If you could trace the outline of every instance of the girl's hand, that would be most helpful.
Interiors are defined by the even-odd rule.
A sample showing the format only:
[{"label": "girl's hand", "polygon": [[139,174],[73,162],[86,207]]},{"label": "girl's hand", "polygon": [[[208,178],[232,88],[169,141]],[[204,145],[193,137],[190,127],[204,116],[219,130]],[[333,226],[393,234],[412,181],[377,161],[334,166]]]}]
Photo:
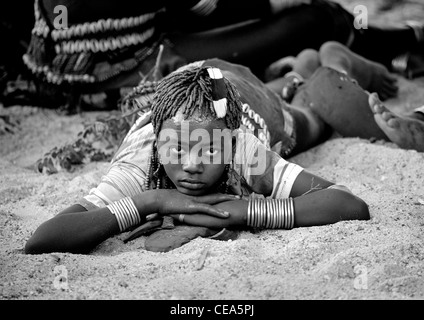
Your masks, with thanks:
[{"label": "girl's hand", "polygon": [[172,217],[185,223],[191,225],[206,227],[211,228],[219,228],[238,227],[247,225],[247,216],[248,200],[233,200],[229,201],[221,202],[215,205],[215,209],[226,211],[230,213],[229,219],[221,219],[214,216],[203,214],[199,212],[193,214],[187,215],[175,214],[171,214]]},{"label": "girl's hand", "polygon": [[221,194],[218,193],[201,196],[191,196],[185,195],[175,190],[160,189],[162,190],[156,190],[155,200],[159,215],[186,214],[190,215],[193,214],[202,214],[219,220],[229,217],[228,206],[213,206],[225,202],[241,198],[235,195]]}]

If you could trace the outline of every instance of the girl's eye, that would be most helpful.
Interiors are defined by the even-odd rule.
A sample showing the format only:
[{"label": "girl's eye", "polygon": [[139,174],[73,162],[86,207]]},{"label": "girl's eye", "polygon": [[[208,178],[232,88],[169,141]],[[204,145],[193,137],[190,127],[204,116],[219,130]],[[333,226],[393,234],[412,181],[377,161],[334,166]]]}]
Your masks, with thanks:
[{"label": "girl's eye", "polygon": [[207,151],[205,152],[207,156],[216,156],[219,152],[219,150],[218,149],[214,149],[212,146],[209,150],[205,150]]}]

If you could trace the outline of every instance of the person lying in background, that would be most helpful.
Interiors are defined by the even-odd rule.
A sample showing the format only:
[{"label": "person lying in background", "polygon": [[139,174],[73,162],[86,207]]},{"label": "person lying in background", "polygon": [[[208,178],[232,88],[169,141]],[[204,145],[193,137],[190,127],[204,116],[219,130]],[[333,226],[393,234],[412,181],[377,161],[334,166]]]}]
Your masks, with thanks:
[{"label": "person lying in background", "polygon": [[[354,110],[363,110],[363,120],[359,121],[358,136],[369,139],[371,136],[393,142],[401,148],[417,150],[424,153],[424,105],[411,111],[398,114],[386,108],[380,99],[385,100],[397,94],[396,77],[387,70],[383,65],[364,58],[356,54],[338,42],[326,42],[319,51],[312,49],[304,49],[296,58],[292,70],[283,77],[268,83],[269,87],[281,94],[285,101],[294,104],[310,104],[312,109],[326,122],[340,129],[339,132],[344,133],[342,126],[349,126],[349,118]],[[348,76],[355,81],[369,95],[367,100],[365,94],[358,93],[362,98],[355,94],[350,100],[349,95],[343,96],[337,89],[336,83],[326,86],[332,76],[321,69],[330,68]],[[368,115],[367,103],[372,113]],[[350,122],[357,127],[358,123]],[[360,135],[360,130],[364,131]],[[350,135],[350,131],[345,133]]]},{"label": "person lying in background", "polygon": [[[69,112],[75,112],[83,104],[82,95],[106,94],[106,98],[101,103],[92,99],[88,103],[115,110],[121,88],[134,88],[153,66],[161,44],[165,48],[159,71],[163,77],[183,65],[191,62],[215,57],[246,66],[264,82],[272,79],[265,79],[267,67],[279,58],[297,54],[306,48],[318,49],[324,43],[331,40],[339,42],[368,59],[379,62],[391,69],[395,69],[412,78],[423,71],[424,33],[424,25],[417,22],[408,22],[402,27],[378,27],[369,25],[367,29],[355,29],[354,16],[337,3],[324,0],[224,0],[145,1],[113,0],[103,1],[35,0],[35,23],[30,44],[22,59],[35,80],[39,93],[56,100],[56,105],[63,103]],[[273,77],[280,77],[278,66]],[[65,12],[67,25],[63,25]]]}]

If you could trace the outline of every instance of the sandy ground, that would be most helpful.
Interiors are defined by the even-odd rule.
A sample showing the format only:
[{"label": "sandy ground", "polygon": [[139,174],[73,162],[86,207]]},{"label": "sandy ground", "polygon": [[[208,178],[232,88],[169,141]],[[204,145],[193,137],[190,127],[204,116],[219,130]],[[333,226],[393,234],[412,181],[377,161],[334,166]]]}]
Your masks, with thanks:
[{"label": "sandy ground", "polygon": [[[237,240],[224,242],[199,238],[169,253],[155,253],[144,250],[144,237],[123,245],[123,235],[106,240],[90,255],[59,253],[34,256],[23,254],[22,248],[36,227],[84,195],[97,184],[108,164],[103,162],[92,163],[71,173],[65,172],[49,176],[36,173],[26,168],[52,147],[68,141],[82,129],[82,122],[92,119],[101,113],[88,113],[65,117],[53,111],[29,107],[15,106],[1,112],[17,115],[20,123],[15,133],[0,136],[0,299],[424,299],[424,173],[423,169],[424,154],[400,149],[391,143],[375,142],[354,138],[335,138],[290,160],[328,179],[345,184],[369,204],[372,219],[368,221],[349,221],[327,226],[294,229],[289,231],[269,230],[258,233],[243,232]],[[413,82],[400,79],[401,89],[399,97],[388,102],[389,106],[397,110],[408,109],[424,104],[424,77]],[[424,7],[416,1],[409,1],[405,7],[397,7],[373,18],[382,21],[387,18],[393,21],[424,15]],[[67,275],[67,288],[57,282],[58,274]],[[370,14],[381,2],[361,1],[370,5]],[[198,266],[203,250],[207,250],[206,260]],[[347,8],[352,8],[353,1],[343,1]]]}]

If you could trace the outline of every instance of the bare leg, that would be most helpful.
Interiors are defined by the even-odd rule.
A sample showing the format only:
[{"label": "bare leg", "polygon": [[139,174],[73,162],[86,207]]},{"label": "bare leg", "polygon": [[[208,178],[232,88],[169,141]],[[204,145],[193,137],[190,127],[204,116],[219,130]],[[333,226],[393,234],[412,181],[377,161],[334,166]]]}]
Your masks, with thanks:
[{"label": "bare leg", "polygon": [[351,78],[355,79],[362,88],[371,92],[377,92],[383,100],[396,96],[398,88],[396,84],[396,77],[389,72],[386,67],[379,63],[374,62],[364,58],[354,53],[340,43],[330,41],[322,45],[320,49],[320,59],[323,66],[332,68],[340,72],[348,74]]},{"label": "bare leg", "polygon": [[296,146],[292,152],[291,156],[295,155],[299,153],[307,150],[323,142],[328,139],[331,135],[333,131],[331,127],[327,124],[311,109],[307,107],[294,105],[292,104],[290,108],[296,124],[296,130],[297,142]]},{"label": "bare leg", "polygon": [[407,116],[403,116],[395,114],[385,107],[379,99],[377,95],[374,93],[369,95],[369,104],[372,111],[373,111],[375,120],[378,126],[382,129],[392,142],[396,143],[400,147],[406,149],[414,149],[420,152],[424,152],[424,122],[419,119],[420,115],[419,114]]},{"label": "bare leg", "polygon": [[311,49],[304,49],[297,57],[293,69],[293,71],[303,77],[303,79],[307,79],[311,77],[314,72],[321,66],[320,56],[318,51]]},{"label": "bare leg", "polygon": [[320,59],[318,51],[311,49],[305,49],[294,58],[292,71],[288,73],[283,77],[281,77],[269,82],[266,84],[268,88],[277,93],[282,95],[285,100],[288,101],[292,98],[297,87],[297,84],[305,79],[308,79],[321,65]]},{"label": "bare leg", "polygon": [[[331,129],[325,123],[311,108],[306,107],[301,104],[290,104],[290,108],[296,124],[296,128],[297,144],[291,155],[302,152],[322,142],[327,137],[327,133],[331,133]],[[289,101],[294,95],[300,82],[311,77],[312,75],[321,65],[318,51],[311,49],[305,49],[294,58],[292,70],[284,76],[266,83],[267,87],[278,94],[281,94],[284,100]],[[284,60],[280,60],[284,64]],[[274,68],[278,68],[277,64]]]}]

